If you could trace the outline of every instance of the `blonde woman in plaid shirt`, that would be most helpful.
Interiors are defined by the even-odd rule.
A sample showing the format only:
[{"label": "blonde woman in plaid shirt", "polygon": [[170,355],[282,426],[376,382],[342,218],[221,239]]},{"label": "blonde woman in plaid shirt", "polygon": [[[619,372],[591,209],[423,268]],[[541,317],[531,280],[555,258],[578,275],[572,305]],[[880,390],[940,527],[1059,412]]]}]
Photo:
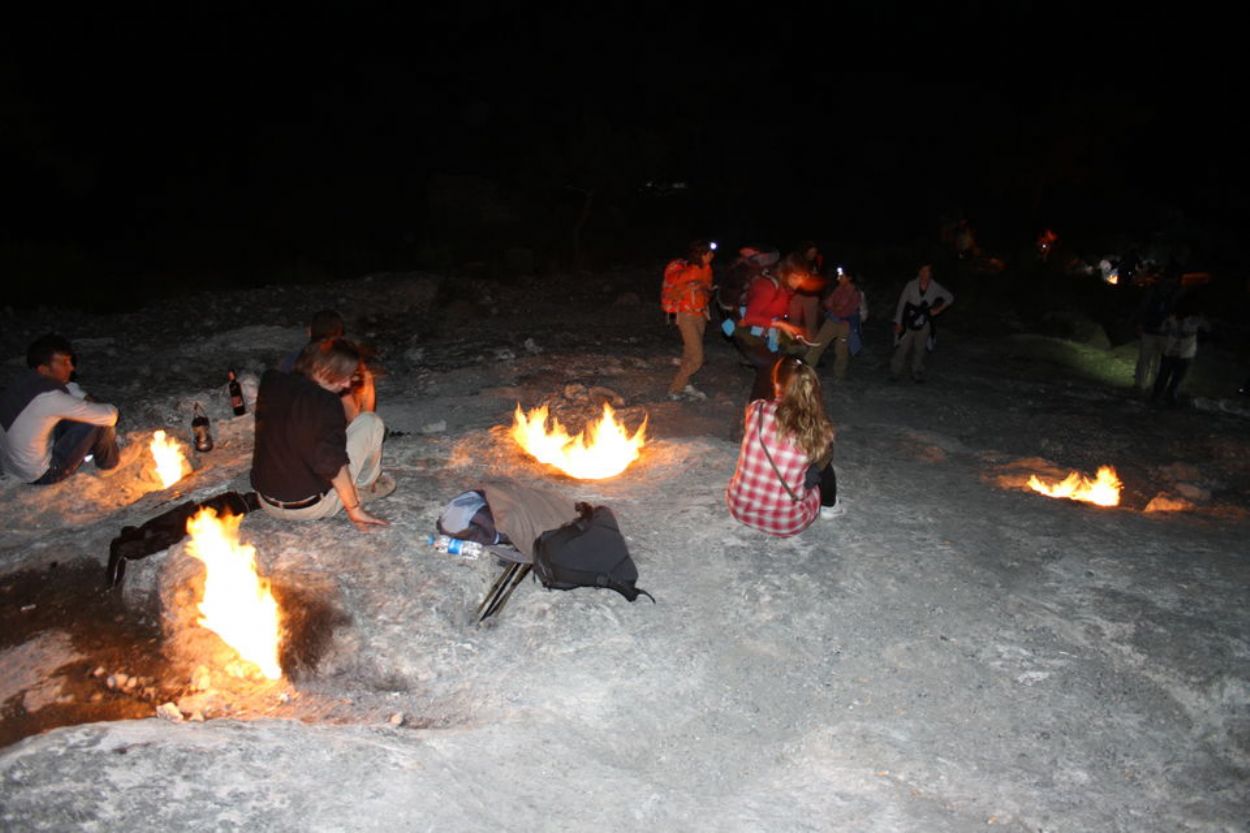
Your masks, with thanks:
[{"label": "blonde woman in plaid shirt", "polygon": [[746,407],[744,432],[736,470],[726,490],[726,501],[731,515],[744,524],[776,536],[785,537],[799,533],[814,521],[822,507],[833,507],[836,502],[836,477],[832,464],[835,430],[824,411],[819,379],[815,371],[796,357],[786,355],[773,366],[774,400],[754,400]]}]

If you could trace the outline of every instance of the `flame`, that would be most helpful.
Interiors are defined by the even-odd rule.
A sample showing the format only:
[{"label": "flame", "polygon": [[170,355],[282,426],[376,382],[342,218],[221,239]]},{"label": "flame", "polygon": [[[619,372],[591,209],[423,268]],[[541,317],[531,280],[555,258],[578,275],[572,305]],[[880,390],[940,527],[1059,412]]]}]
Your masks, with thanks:
[{"label": "flame", "polygon": [[539,461],[554,466],[574,478],[589,480],[610,478],[625,470],[639,455],[645,440],[646,418],[633,435],[629,437],[624,426],[616,421],[614,409],[605,401],[602,417],[587,424],[586,428],[575,437],[571,437],[557,419],[551,418],[552,428],[547,431],[548,409],[545,405],[531,410],[527,417],[518,404],[515,412],[511,435],[520,446]]},{"label": "flame", "polygon": [[186,460],[176,440],[168,438],[164,430],[155,430],[150,447],[156,466],[157,473],[162,483],[163,488],[167,488],[181,479]]},{"label": "flame", "polygon": [[1103,466],[1098,469],[1095,479],[1091,480],[1076,472],[1072,472],[1062,481],[1049,485],[1045,484],[1035,475],[1030,476],[1028,484],[1031,488],[1045,495],[1056,498],[1064,498],[1092,503],[1102,506],[1115,506],[1119,504],[1122,485],[1114,468],[1107,466]]},{"label": "flame", "polygon": [[280,627],[280,612],[267,580],[257,575],[254,546],[239,543],[238,530],[243,517],[227,514],[219,519],[212,508],[204,508],[188,521],[188,531],[191,536],[187,549],[188,553],[205,564],[206,572],[203,600],[199,603],[200,617],[198,623],[216,633],[245,660],[255,664],[267,678],[275,680],[282,677],[278,657]]}]

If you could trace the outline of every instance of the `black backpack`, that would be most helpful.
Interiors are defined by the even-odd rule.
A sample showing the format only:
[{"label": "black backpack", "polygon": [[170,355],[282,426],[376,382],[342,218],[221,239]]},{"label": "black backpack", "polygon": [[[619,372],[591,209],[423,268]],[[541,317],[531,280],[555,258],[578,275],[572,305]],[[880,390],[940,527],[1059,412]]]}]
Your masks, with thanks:
[{"label": "black backpack", "polygon": [[239,493],[229,490],[200,502],[187,501],[147,521],[138,527],[124,525],[120,535],[110,542],[110,553],[106,574],[106,588],[118,588],[124,580],[127,560],[137,560],[175,545],[187,536],[187,521],[203,508],[211,508],[219,515],[227,514],[242,515],[260,508],[256,492]]},{"label": "black backpack", "polygon": [[569,590],[578,587],[605,587],[616,591],[632,602],[641,594],[655,601],[649,593],[635,587],[638,574],[614,515],[607,506],[593,507],[585,503],[577,503],[580,517],[557,529],[546,531],[535,540],[533,550],[533,572],[547,589]]}]

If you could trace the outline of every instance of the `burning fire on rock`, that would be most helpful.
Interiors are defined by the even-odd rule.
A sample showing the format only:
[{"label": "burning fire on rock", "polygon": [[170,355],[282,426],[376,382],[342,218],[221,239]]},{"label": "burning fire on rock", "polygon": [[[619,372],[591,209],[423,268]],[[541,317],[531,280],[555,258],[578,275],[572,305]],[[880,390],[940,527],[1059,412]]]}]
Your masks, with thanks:
[{"label": "burning fire on rock", "polygon": [[551,430],[547,429],[548,407],[544,405],[531,410],[527,416],[517,404],[511,435],[522,448],[539,461],[554,466],[572,477],[585,480],[606,479],[621,473],[638,457],[645,442],[646,418],[632,436],[616,419],[614,409],[605,401],[602,417],[587,424],[584,430],[572,438],[557,419],[551,418]]},{"label": "burning fire on rock", "polygon": [[180,480],[187,462],[177,442],[173,438],[168,438],[164,430],[158,430],[153,433],[150,449],[155,462],[157,473],[162,483],[162,488],[167,488]]},{"label": "burning fire on rock", "polygon": [[1030,476],[1028,484],[1032,489],[1053,498],[1063,498],[1091,503],[1101,506],[1109,507],[1119,505],[1122,485],[1114,468],[1107,466],[1103,466],[1098,469],[1095,479],[1091,480],[1076,472],[1072,472],[1062,481],[1046,484],[1035,475]]},{"label": "burning fire on rock", "polygon": [[199,624],[213,631],[245,660],[256,665],[265,677],[275,681],[282,676],[279,662],[280,612],[267,580],[257,574],[254,546],[239,543],[238,530],[243,516],[228,515],[218,518],[214,510],[205,508],[188,521],[188,553],[204,563],[206,572],[203,598],[199,605]]}]

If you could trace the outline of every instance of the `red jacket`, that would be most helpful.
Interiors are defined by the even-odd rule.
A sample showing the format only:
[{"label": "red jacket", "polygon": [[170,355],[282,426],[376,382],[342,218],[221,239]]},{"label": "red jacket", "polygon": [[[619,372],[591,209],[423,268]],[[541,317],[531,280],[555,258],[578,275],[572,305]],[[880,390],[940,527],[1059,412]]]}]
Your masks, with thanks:
[{"label": "red jacket", "polygon": [[739,323],[743,326],[759,326],[765,328],[773,326],[773,319],[786,319],[789,311],[790,302],[794,292],[789,288],[769,277],[761,276],[753,281],[747,290],[746,313]]}]

